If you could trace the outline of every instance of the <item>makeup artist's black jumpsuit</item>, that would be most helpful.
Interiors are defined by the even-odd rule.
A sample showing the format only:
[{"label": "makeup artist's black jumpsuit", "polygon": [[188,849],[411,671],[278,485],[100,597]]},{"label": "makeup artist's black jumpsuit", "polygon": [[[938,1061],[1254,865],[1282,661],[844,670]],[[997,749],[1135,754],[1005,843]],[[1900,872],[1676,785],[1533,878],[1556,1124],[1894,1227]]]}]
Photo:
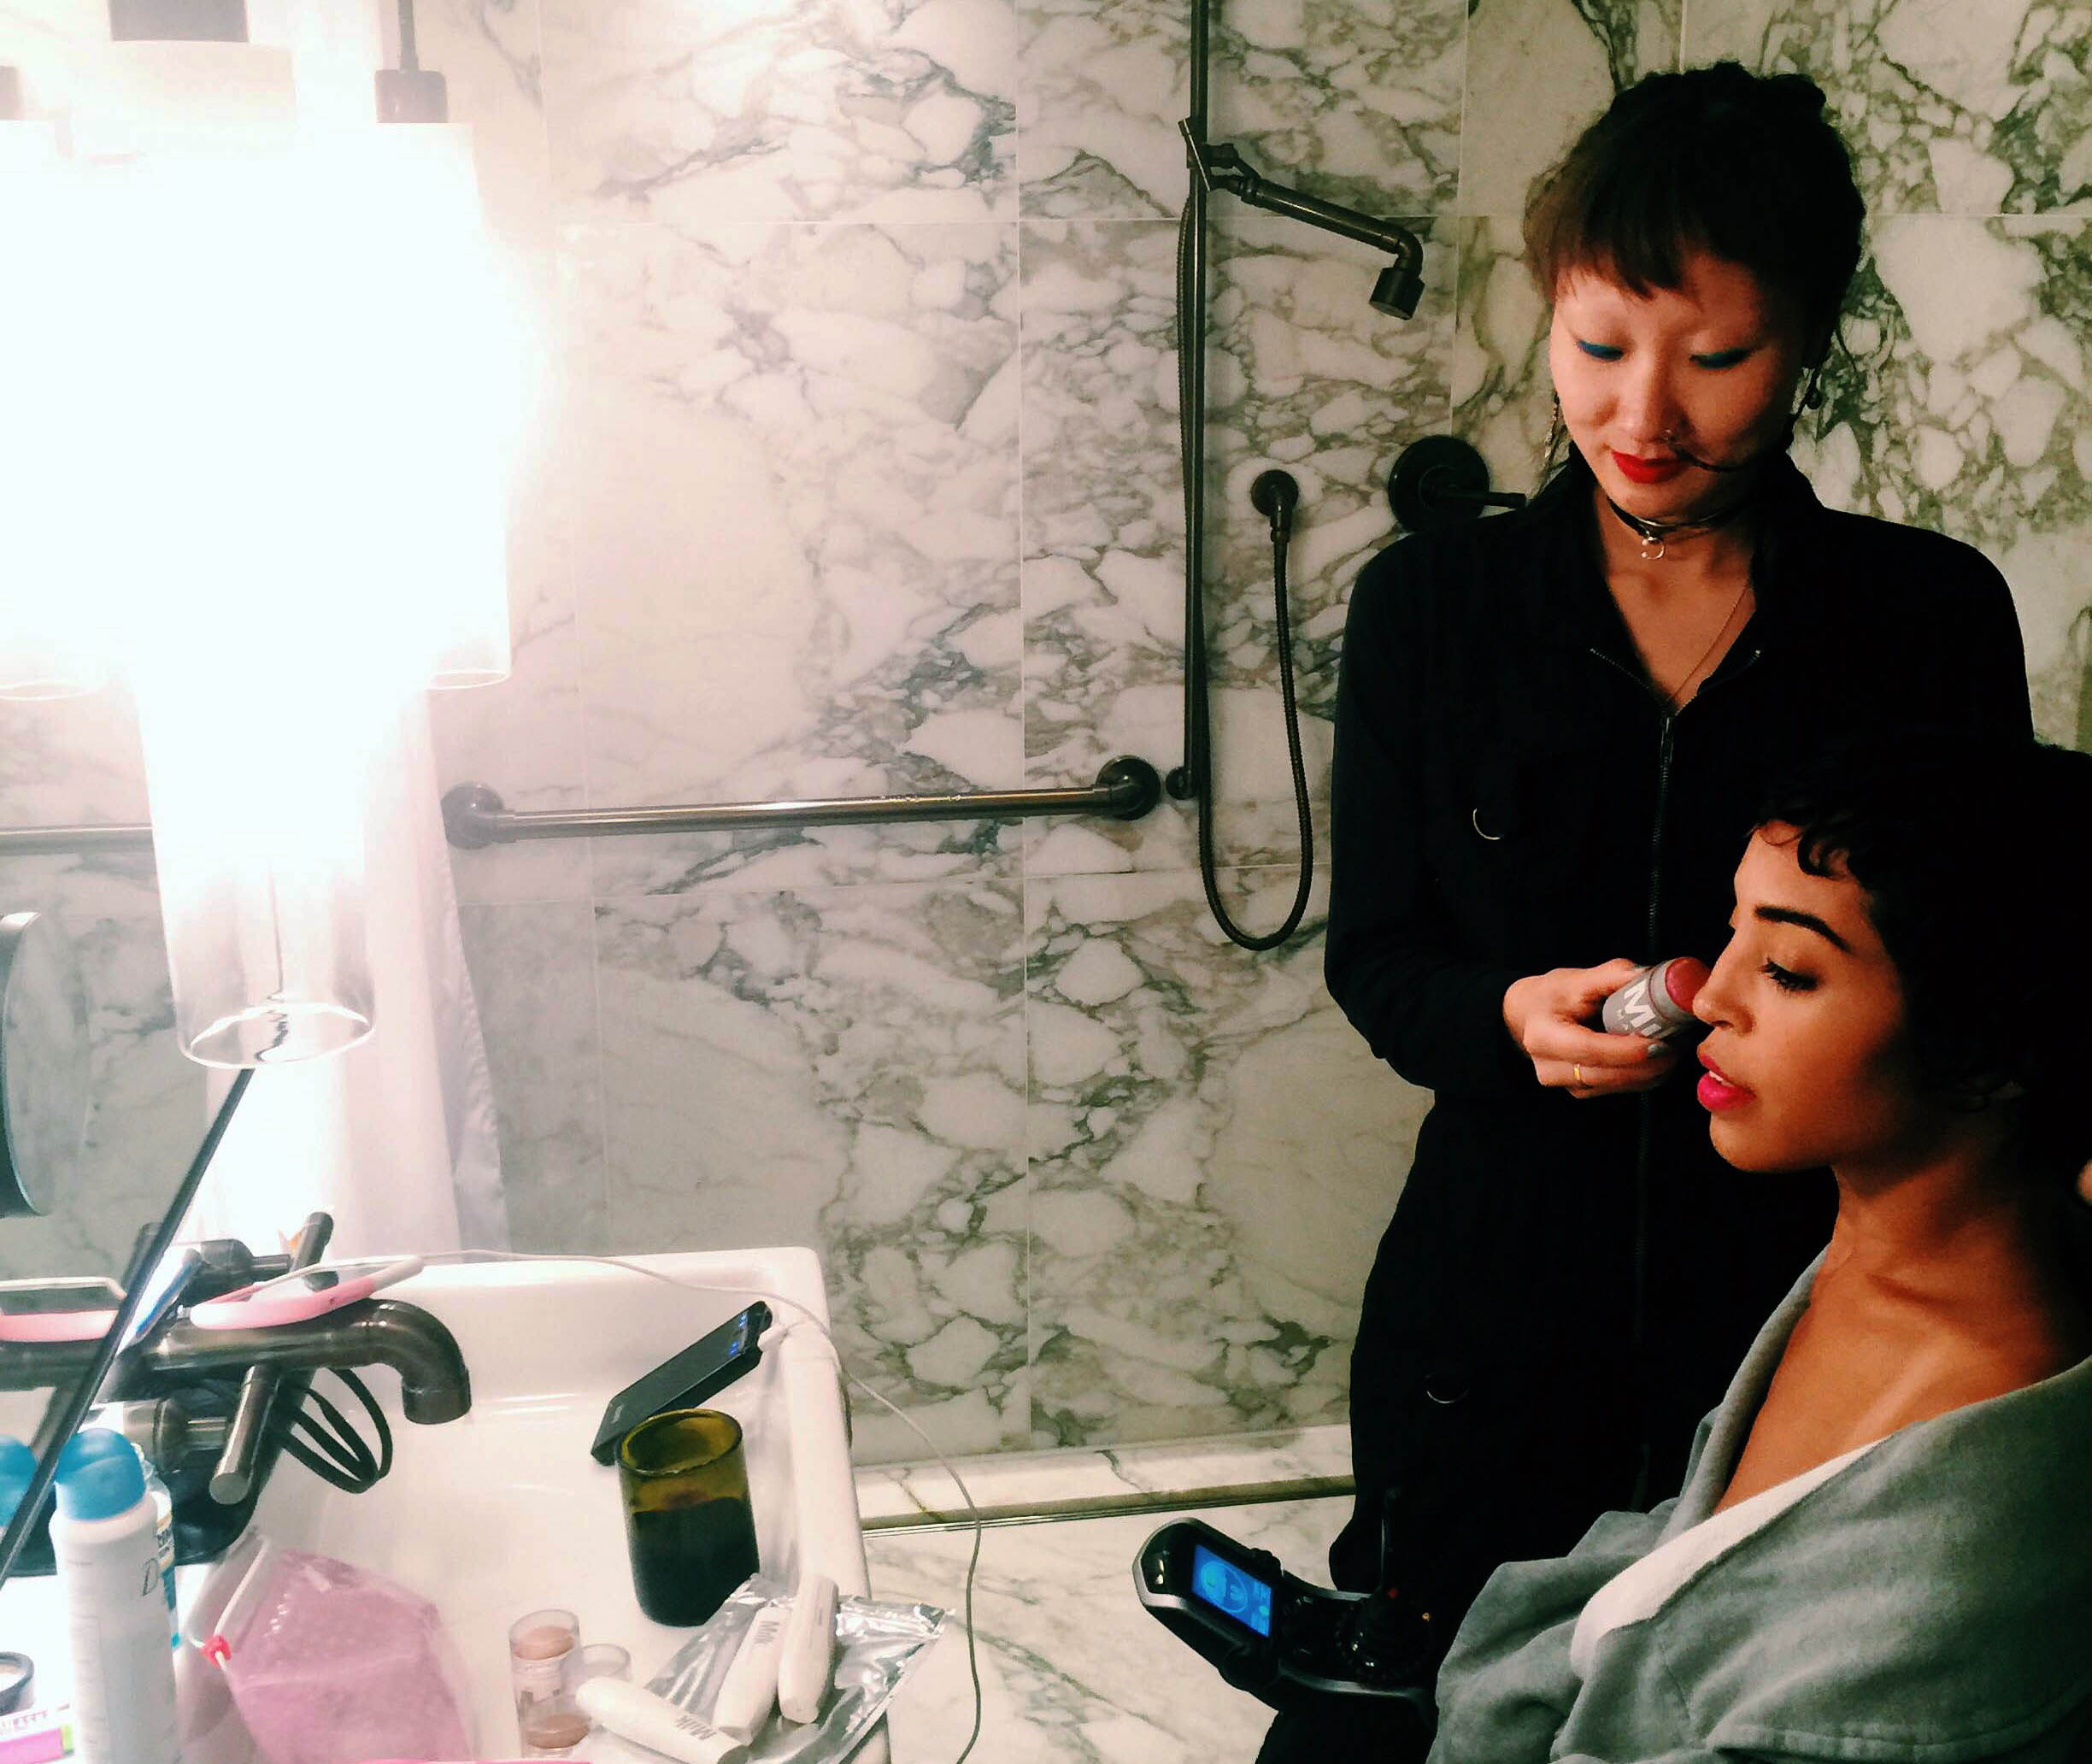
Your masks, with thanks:
[{"label": "makeup artist's black jumpsuit", "polygon": [[[2007,585],[1976,550],[1933,533],[1824,510],[1798,471],[1783,461],[1766,489],[1754,573],[1757,611],[1713,673],[1676,715],[1654,694],[1598,567],[1590,478],[1577,461],[1524,511],[1392,545],[1364,569],[1350,601],[1337,719],[1332,871],[1325,969],[1330,991],[1378,1056],[1436,1097],[1367,1285],[1352,1368],[1351,1423],[1358,1504],[1330,1560],[1337,1585],[1359,1591],[1381,1585],[1383,1496],[1395,1485],[1387,1575],[1431,1608],[1441,1649],[1496,1564],[1566,1553],[1601,1510],[1651,1504],[1677,1491],[1691,1438],[1767,1315],[1826,1238],[1836,1206],[1828,1174],[1743,1175],[1714,1155],[1693,1089],[1696,1062],[1648,1096],[1578,1100],[1540,1085],[1500,1015],[1511,982],[1551,968],[1694,954],[1712,963],[1726,942],[1732,879],[1769,779],[1844,731],[1925,720],[2025,736],[2030,726],[2022,647]],[[1343,1708],[1321,1706],[1279,1720],[1265,1758],[1370,1756]]]}]

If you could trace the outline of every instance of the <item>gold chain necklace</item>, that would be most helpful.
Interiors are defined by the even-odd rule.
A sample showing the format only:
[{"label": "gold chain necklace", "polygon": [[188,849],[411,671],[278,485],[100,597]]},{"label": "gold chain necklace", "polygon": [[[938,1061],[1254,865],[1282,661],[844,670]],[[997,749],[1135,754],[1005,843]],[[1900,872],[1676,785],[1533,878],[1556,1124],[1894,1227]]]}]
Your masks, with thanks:
[{"label": "gold chain necklace", "polygon": [[1666,699],[1674,710],[1682,709],[1686,690],[1718,648],[1750,592],[1751,581],[1748,571],[1743,585],[1707,647],[1680,680],[1678,686],[1666,693]]}]

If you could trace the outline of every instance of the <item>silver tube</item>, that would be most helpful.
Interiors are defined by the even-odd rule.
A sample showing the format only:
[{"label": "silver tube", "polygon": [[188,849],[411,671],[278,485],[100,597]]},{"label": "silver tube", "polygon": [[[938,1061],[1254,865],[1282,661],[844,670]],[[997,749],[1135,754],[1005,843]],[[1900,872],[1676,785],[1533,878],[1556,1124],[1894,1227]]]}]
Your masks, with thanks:
[{"label": "silver tube", "polygon": [[1021,819],[1049,815],[1090,814],[1131,820],[1149,813],[1160,797],[1160,782],[1153,767],[1137,757],[1123,756],[1105,765],[1096,784],[1087,787],[862,798],[793,800],[732,804],[668,806],[646,808],[557,811],[508,811],[496,791],[474,783],[455,785],[443,797],[446,833],[451,844],[466,850],[526,839],[681,832],[722,832],[838,825],[980,819]]},{"label": "silver tube", "polygon": [[270,1406],[280,1375],[273,1366],[249,1366],[243,1379],[240,1396],[208,1489],[212,1499],[222,1505],[237,1506],[250,1492],[262,1439],[262,1420]]},{"label": "silver tube", "polygon": [[0,830],[0,857],[33,854],[135,850],[149,850],[151,843],[150,825],[103,825],[100,826],[57,826]]}]

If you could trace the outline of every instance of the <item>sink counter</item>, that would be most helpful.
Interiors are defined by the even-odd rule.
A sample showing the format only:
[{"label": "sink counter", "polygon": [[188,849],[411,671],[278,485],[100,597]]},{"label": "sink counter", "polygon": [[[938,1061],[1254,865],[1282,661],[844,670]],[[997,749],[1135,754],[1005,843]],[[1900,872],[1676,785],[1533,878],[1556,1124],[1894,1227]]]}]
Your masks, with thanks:
[{"label": "sink counter", "polygon": [[[639,1613],[629,1573],[615,1467],[596,1464],[588,1450],[607,1402],[620,1389],[762,1296],[797,1302],[826,1324],[828,1312],[819,1259],[804,1249],[628,1257],[658,1273],[730,1291],[693,1291],[616,1268],[582,1262],[440,1262],[387,1294],[431,1311],[455,1334],[473,1380],[473,1411],[459,1421],[421,1427],[400,1418],[397,1378],[382,1368],[365,1374],[394,1428],[397,1458],[390,1477],[361,1496],[338,1492],[288,1460],[279,1464],[256,1510],[256,1524],[279,1544],[330,1555],[391,1576],[438,1606],[473,1678],[481,1756],[512,1756],[516,1738],[505,1642],[510,1622],[534,1608],[563,1605],[578,1614],[585,1642],[617,1642],[631,1650],[636,1681],[652,1677],[689,1632],[655,1625]],[[710,1404],[741,1421],[762,1572],[789,1583],[808,1564],[832,1576],[844,1594],[868,1591],[838,1377],[830,1349],[810,1326],[790,1332]],[[52,1607],[49,1581],[8,1587],[0,1600],[13,1647],[28,1644],[17,1626],[46,1626]],[[64,1665],[62,1638],[48,1632],[30,1647],[42,1678]],[[772,1303],[779,1326],[803,1320],[790,1303]],[[886,1756],[883,1732],[860,1755],[878,1763]],[[316,1386],[356,1415],[321,1373]],[[200,1570],[181,1571],[185,1602]]]}]

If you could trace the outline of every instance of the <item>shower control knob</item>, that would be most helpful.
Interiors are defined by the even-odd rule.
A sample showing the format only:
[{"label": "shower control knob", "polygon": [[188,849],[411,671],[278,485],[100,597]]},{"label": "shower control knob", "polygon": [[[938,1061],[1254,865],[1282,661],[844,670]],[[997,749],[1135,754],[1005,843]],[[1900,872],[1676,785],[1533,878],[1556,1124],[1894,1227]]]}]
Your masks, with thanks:
[{"label": "shower control knob", "polygon": [[1270,520],[1274,538],[1281,538],[1289,531],[1300,500],[1300,488],[1293,475],[1283,470],[1275,468],[1261,473],[1251,484],[1249,496],[1254,509]]}]

